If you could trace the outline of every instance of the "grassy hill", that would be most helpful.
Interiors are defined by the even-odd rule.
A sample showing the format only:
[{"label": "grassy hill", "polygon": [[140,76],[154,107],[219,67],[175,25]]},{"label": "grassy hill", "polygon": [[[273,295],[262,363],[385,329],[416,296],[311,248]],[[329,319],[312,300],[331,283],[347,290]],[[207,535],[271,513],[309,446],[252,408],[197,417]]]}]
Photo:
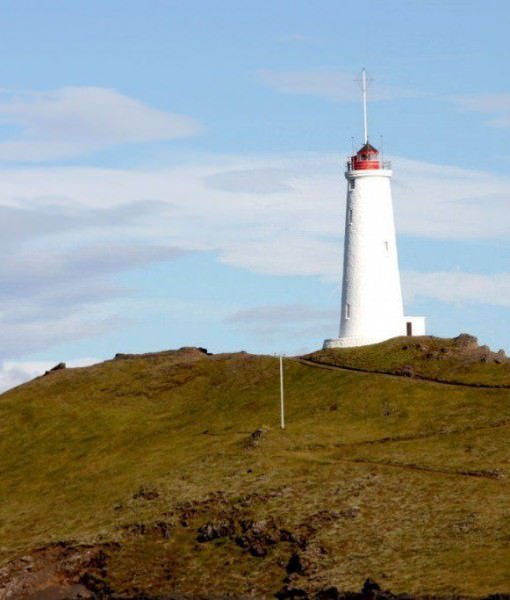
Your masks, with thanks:
[{"label": "grassy hill", "polygon": [[85,588],[105,597],[248,596],[260,598],[304,593],[312,598],[331,585],[341,590],[358,590],[368,576],[394,592],[421,595],[480,597],[510,590],[510,361],[463,336],[452,340],[433,338],[400,338],[365,348],[321,351],[305,357],[285,360],[287,429],[279,430],[279,362],[274,358],[243,353],[210,355],[193,348],[136,356],[126,355],[91,367],[57,370],[0,396],[0,567],[0,598],[33,597],[37,590],[54,589],[57,594],[84,593]]}]

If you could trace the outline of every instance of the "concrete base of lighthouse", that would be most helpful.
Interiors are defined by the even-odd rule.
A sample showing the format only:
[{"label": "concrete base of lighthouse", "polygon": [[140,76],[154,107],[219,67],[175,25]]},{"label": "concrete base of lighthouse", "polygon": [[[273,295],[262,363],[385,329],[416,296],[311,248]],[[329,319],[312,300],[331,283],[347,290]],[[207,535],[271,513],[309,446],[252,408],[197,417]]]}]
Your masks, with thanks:
[{"label": "concrete base of lighthouse", "polygon": [[374,336],[352,337],[343,337],[328,339],[324,340],[323,349],[338,348],[345,348],[363,346],[383,342],[393,337],[406,336],[420,336],[426,334],[425,317],[419,316],[406,316],[403,320],[402,325],[396,329],[393,336]]},{"label": "concrete base of lighthouse", "polygon": [[385,341],[384,339],[376,338],[346,337],[339,338],[325,339],[323,345],[323,349],[338,348],[344,348],[362,346],[373,344],[380,342]]}]

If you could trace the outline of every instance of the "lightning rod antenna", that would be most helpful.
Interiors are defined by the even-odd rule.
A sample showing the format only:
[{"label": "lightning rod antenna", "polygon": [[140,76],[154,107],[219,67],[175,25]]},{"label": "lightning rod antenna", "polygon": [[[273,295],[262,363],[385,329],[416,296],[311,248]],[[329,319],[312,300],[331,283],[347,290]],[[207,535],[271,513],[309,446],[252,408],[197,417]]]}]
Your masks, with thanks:
[{"label": "lightning rod antenna", "polygon": [[367,108],[367,83],[366,70],[364,67],[362,70],[362,83],[363,105],[363,113],[364,135],[364,144],[368,143],[368,131]]}]

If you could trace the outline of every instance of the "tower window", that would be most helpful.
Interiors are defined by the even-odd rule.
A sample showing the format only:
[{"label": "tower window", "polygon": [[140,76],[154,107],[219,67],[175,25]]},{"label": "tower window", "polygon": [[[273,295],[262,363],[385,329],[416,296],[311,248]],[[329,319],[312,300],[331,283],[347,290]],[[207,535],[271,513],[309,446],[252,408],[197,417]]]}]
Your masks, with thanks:
[{"label": "tower window", "polygon": [[352,191],[355,189],[355,180],[356,179],[352,178],[350,179],[349,180],[349,190]]},{"label": "tower window", "polygon": [[351,315],[351,306],[348,302],[346,305],[345,312],[346,319],[350,319]]},{"label": "tower window", "polygon": [[352,224],[353,220],[353,210],[351,209],[349,209],[349,224]]},{"label": "tower window", "polygon": [[384,242],[386,253],[389,253],[389,242],[387,241]]}]

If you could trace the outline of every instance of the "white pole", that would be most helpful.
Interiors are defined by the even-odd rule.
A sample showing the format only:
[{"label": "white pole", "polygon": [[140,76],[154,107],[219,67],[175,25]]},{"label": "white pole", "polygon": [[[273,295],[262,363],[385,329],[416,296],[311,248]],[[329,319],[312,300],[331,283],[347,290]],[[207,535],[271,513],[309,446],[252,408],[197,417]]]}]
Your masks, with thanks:
[{"label": "white pole", "polygon": [[368,132],[367,109],[367,87],[366,70],[367,69],[363,68],[362,73],[362,81],[363,103],[363,107],[364,129],[364,144],[368,143]]},{"label": "white pole", "polygon": [[280,357],[280,388],[281,410],[281,430],[285,429],[285,425],[284,404],[284,389],[283,366],[283,358],[281,354]]}]

